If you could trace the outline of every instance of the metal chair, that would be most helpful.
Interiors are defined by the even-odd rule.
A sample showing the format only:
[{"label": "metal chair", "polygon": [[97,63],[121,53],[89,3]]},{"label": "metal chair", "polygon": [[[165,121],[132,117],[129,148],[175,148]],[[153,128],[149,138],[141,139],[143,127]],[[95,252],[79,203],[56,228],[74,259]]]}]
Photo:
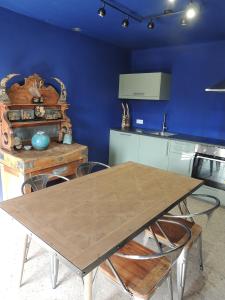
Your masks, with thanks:
[{"label": "metal chair", "polygon": [[[176,260],[172,254],[176,251],[182,250],[191,238],[191,232],[189,228],[178,222],[171,220],[164,220],[158,219],[157,224],[165,223],[165,225],[171,224],[176,227],[182,230],[184,237],[182,243],[179,245],[175,245],[171,243],[166,252],[160,245],[155,234],[154,237],[158,251],[154,251],[134,241],[130,241],[126,245],[100,265],[100,267],[104,274],[114,282],[120,284],[124,291],[135,299],[149,299],[161,283],[166,279],[168,280],[168,284],[170,297],[166,299],[173,299],[173,290],[171,269]],[[155,228],[151,226],[153,234]],[[171,255],[170,260],[166,257]]]},{"label": "metal chair", "polygon": [[[183,299],[185,284],[187,267],[188,257],[189,251],[194,243],[197,242],[199,250],[200,270],[203,270],[202,238],[202,227],[194,222],[193,218],[202,215],[207,215],[209,219],[216,208],[220,207],[220,202],[218,198],[210,195],[200,194],[194,194],[191,196],[195,199],[199,199],[199,197],[202,197],[213,200],[213,204],[210,208],[203,211],[192,213],[189,211],[187,203],[188,198],[183,201],[178,205],[181,215],[170,215],[172,214],[165,215],[163,219],[168,220],[173,220],[188,227],[191,230],[192,236],[189,242],[185,246],[182,252],[177,261],[177,278],[178,298],[179,300]],[[179,229],[174,227],[173,224],[162,225],[155,223],[153,227],[154,235],[151,228],[145,230],[144,245],[146,245],[148,238],[154,238],[155,234],[161,245],[169,246],[171,242],[176,245],[178,245],[182,242],[183,234]]]},{"label": "metal chair", "polygon": [[110,168],[111,167],[103,163],[99,162],[88,161],[90,162],[86,162],[79,165],[76,171],[76,176],[79,177],[102,170],[108,168]]},{"label": "metal chair", "polygon": [[[24,194],[28,191],[29,192],[34,192],[43,189],[47,187],[49,183],[51,183],[53,179],[57,181],[53,183],[59,183],[63,181],[69,181],[69,179],[63,176],[51,174],[40,174],[29,178],[22,184],[21,188],[22,194]],[[59,262],[57,258],[55,256],[51,255],[51,276],[52,288],[54,289],[56,286],[58,271]],[[22,282],[24,268],[25,262],[26,264],[31,241],[31,237],[28,235],[26,235],[25,240],[25,246],[23,255],[23,259],[21,267],[19,286],[21,286]]]}]

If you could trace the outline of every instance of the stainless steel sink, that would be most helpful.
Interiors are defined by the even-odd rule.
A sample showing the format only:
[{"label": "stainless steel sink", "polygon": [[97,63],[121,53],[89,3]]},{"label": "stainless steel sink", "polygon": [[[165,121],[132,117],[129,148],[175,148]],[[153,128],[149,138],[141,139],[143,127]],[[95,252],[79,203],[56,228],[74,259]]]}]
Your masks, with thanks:
[{"label": "stainless steel sink", "polygon": [[167,137],[177,135],[174,133],[169,132],[155,131],[146,131],[143,133],[154,135],[163,136]]}]

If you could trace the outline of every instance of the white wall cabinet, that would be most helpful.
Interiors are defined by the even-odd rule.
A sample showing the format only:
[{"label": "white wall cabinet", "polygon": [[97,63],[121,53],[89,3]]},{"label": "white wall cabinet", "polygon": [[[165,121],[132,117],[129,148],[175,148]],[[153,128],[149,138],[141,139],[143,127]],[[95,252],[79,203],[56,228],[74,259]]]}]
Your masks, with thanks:
[{"label": "white wall cabinet", "polygon": [[119,99],[126,99],[149,100],[169,100],[170,96],[171,75],[166,73],[157,72],[155,73],[147,73],[125,74],[121,74],[119,80]]}]

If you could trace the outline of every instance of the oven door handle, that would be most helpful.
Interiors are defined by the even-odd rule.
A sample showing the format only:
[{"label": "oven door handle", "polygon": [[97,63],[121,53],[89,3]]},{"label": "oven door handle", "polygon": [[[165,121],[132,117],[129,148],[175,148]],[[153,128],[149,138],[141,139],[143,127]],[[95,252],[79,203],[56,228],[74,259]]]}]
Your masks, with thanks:
[{"label": "oven door handle", "polygon": [[223,160],[215,159],[216,158],[211,158],[199,155],[197,155],[196,158],[200,158],[210,160],[210,161],[223,162]]}]

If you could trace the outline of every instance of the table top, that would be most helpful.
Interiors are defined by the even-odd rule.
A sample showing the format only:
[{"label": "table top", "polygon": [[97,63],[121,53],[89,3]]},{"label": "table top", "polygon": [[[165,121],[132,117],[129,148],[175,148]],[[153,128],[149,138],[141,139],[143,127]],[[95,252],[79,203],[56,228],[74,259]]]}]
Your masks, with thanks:
[{"label": "table top", "polygon": [[29,230],[74,265],[82,275],[87,274],[109,256],[144,229],[148,225],[164,213],[174,207],[178,202],[198,188],[203,182],[199,180],[135,163],[129,162],[67,182],[0,203],[0,208],[22,224]]},{"label": "table top", "polygon": [[51,142],[48,148],[44,151],[40,151],[33,149],[29,151],[23,150],[19,151],[9,152],[3,149],[0,149],[0,163],[1,163],[11,168],[17,169],[25,173],[29,173],[34,171],[41,170],[47,167],[51,167],[57,165],[69,163],[69,162],[82,159],[87,156],[87,146],[82,145],[75,143],[68,145],[55,142]]}]

